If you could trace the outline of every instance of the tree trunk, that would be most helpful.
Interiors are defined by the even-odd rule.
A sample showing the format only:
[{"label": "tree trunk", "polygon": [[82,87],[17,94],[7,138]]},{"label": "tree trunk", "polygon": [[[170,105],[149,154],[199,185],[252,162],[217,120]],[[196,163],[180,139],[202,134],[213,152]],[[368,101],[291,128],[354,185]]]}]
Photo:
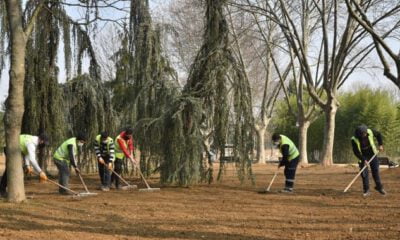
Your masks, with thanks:
[{"label": "tree trunk", "polygon": [[257,123],[255,123],[255,130],[257,134],[257,151],[256,155],[257,163],[261,163],[265,164],[266,162],[265,140],[265,136],[266,130],[270,120],[271,119],[267,117],[263,117],[261,121]]},{"label": "tree trunk", "polygon": [[7,0],[6,3],[9,25],[11,49],[9,80],[9,90],[8,97],[6,101],[6,110],[4,122],[6,141],[6,148],[8,191],[8,202],[21,202],[25,200],[24,179],[22,165],[21,153],[19,145],[19,138],[24,110],[24,94],[23,94],[25,74],[25,57],[26,39],[22,24],[21,10],[19,9],[19,0]]},{"label": "tree trunk", "polygon": [[265,139],[266,127],[265,125],[263,126],[258,126],[260,127],[256,128],[257,138],[257,153],[256,155],[257,163],[260,163],[265,164],[266,160],[265,143]]},{"label": "tree trunk", "polygon": [[321,164],[324,166],[328,166],[333,165],[333,151],[334,139],[335,123],[335,119],[338,106],[333,99],[330,102],[324,110],[325,118],[324,134],[323,147],[323,155],[321,160]]},{"label": "tree trunk", "polygon": [[307,141],[308,135],[307,137],[308,131],[308,129],[310,125],[310,121],[306,120],[302,120],[304,121],[299,121],[299,143],[300,159],[300,163],[305,165],[308,164],[307,145]]}]

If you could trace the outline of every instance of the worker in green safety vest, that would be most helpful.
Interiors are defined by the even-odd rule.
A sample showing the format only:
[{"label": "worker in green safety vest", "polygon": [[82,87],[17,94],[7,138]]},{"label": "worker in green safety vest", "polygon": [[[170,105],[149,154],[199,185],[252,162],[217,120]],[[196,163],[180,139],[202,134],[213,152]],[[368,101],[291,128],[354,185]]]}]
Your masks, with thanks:
[{"label": "worker in green safety vest", "polygon": [[108,132],[104,131],[95,138],[94,147],[95,153],[97,157],[99,174],[101,183],[100,190],[105,191],[109,191],[111,183],[111,175],[110,173],[112,169],[115,158],[115,147],[114,140],[110,137]]},{"label": "worker in green safety vest", "polygon": [[[374,189],[383,195],[386,195],[386,191],[384,189],[380,179],[379,170],[379,161],[377,157],[377,153],[384,150],[383,145],[383,141],[381,133],[375,130],[370,129],[365,125],[361,125],[356,127],[354,135],[351,139],[352,147],[353,151],[355,155],[359,160],[359,166],[361,170],[368,162],[372,158],[374,158],[370,161],[369,165],[371,169],[372,175],[376,185]],[[370,195],[369,188],[369,175],[368,168],[365,168],[361,175],[363,183],[363,196],[366,197]],[[378,148],[374,141],[375,137],[378,143]]]},{"label": "worker in green safety vest", "polygon": [[115,181],[115,188],[123,190],[124,189],[120,187],[120,179],[115,173],[121,175],[122,171],[122,167],[124,159],[129,159],[133,164],[137,164],[137,162],[134,156],[133,128],[128,127],[116,137],[115,142],[115,153],[114,172],[111,177],[111,182],[114,183]]},{"label": "worker in green safety vest", "polygon": [[[24,161],[24,165],[25,173],[30,174],[35,170],[39,175],[40,181],[46,181],[47,177],[44,171],[40,167],[36,159],[36,151],[43,148],[49,144],[48,137],[44,134],[40,134],[39,136],[35,136],[26,134],[21,134],[19,139],[20,141],[20,148],[22,156]],[[0,195],[4,197],[6,196],[7,184],[7,166],[6,168],[0,182]]]},{"label": "worker in green safety vest", "polygon": [[284,189],[280,192],[289,193],[293,192],[296,171],[299,160],[300,155],[298,150],[293,141],[284,135],[275,132],[272,136],[273,145],[279,149],[282,155],[282,159],[279,163],[278,168],[284,166],[284,173],[286,180]]},{"label": "worker in green safety vest", "polygon": [[[84,144],[86,142],[86,138],[85,134],[81,133],[74,137],[69,139],[63,142],[58,148],[55,152],[53,156],[55,165],[58,169],[59,173],[59,184],[67,188],[68,188],[69,179],[70,173],[70,169],[69,171],[70,166],[73,166],[77,174],[80,173],[77,163],[76,159],[78,152],[78,147],[81,148]],[[60,187],[58,192],[65,195],[70,194],[66,190]]]}]

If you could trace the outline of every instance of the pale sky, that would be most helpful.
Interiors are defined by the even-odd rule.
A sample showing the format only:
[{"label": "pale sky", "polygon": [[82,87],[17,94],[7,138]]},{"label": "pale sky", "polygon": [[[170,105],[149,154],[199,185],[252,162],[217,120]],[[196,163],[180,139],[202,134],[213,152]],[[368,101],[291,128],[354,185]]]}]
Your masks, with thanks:
[{"label": "pale sky", "polygon": [[[365,70],[360,70],[353,74],[350,78],[344,85],[342,90],[347,91],[351,91],[355,86],[364,85],[368,85],[374,88],[392,89],[397,87],[393,83],[383,76],[383,73],[381,69],[376,69],[367,73]],[[0,81],[0,104],[4,102],[8,93],[8,68],[3,70]],[[150,2],[151,8],[157,12],[156,8],[157,8],[163,5],[165,6],[171,0],[151,0]],[[61,67],[59,77],[61,81],[65,80],[65,70]],[[63,57],[61,52],[58,62],[62,66],[63,65]],[[375,57],[372,57],[372,59],[376,59],[376,65],[380,66],[379,60],[374,52]],[[398,48],[395,50],[399,51],[399,46],[393,43],[392,46],[396,46]],[[153,16],[156,18],[158,16]]]}]

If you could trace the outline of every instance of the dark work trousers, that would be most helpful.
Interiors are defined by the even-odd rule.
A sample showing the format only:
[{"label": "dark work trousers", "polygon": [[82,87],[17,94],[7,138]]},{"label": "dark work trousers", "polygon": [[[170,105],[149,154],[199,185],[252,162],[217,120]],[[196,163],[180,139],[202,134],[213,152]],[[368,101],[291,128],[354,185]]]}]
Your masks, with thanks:
[{"label": "dark work trousers", "polygon": [[285,184],[285,188],[289,188],[292,189],[294,185],[296,171],[299,160],[299,156],[289,161],[285,164],[284,173],[286,179]]},{"label": "dark work trousers", "polygon": [[102,187],[110,187],[111,181],[111,176],[109,168],[108,170],[108,165],[110,161],[109,160],[109,156],[102,156],[103,160],[104,160],[106,165],[102,164],[99,161],[98,163],[99,175]]},{"label": "dark work trousers", "polygon": [[[0,194],[3,194],[7,192],[7,164],[5,164],[5,169],[3,175],[1,179],[0,186]],[[5,147],[4,149],[4,155],[5,153]],[[22,159],[24,159],[23,157],[22,155]]]},{"label": "dark work trousers", "polygon": [[7,166],[4,171],[3,175],[1,179],[0,186],[0,193],[2,194],[6,193],[7,187]]},{"label": "dark work trousers", "polygon": [[[7,183],[7,166],[5,163],[5,169],[3,175],[1,179],[0,186],[0,193],[2,194],[6,193]],[[6,153],[6,149],[4,146],[4,156]]]},{"label": "dark work trousers", "polygon": [[[114,163],[114,171],[119,175],[123,174],[122,173],[122,171],[123,159],[116,158],[115,162]],[[115,182],[115,187],[118,189],[120,186],[120,178],[113,173],[112,172],[111,181],[111,182]]]},{"label": "dark work trousers", "polygon": [[[58,169],[59,173],[59,184],[67,188],[68,188],[69,179],[70,175],[69,163],[65,161],[57,160],[59,159],[54,159],[55,164]],[[67,194],[68,192],[68,191],[60,187],[59,189],[59,193],[62,194]]]},{"label": "dark work trousers", "polygon": [[[369,164],[371,169],[372,175],[376,185],[377,190],[378,189],[382,189],[383,186],[382,186],[379,173],[379,162],[377,157],[375,156],[373,160]],[[368,191],[369,189],[369,172],[368,168],[365,168],[361,175],[363,184],[363,188],[364,192]],[[364,167],[365,163],[366,162],[362,161],[359,164],[360,170]],[[367,161],[370,160],[373,155],[369,156],[367,156]]]}]

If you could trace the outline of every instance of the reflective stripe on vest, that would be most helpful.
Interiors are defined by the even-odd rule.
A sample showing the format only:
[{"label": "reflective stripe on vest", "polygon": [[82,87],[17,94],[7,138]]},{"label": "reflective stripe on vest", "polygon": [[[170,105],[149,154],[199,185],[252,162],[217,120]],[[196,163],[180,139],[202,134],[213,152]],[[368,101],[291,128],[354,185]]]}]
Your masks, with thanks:
[{"label": "reflective stripe on vest", "polygon": [[19,136],[21,137],[19,138],[20,142],[20,148],[21,152],[24,156],[28,155],[27,143],[30,142],[32,142],[33,138],[33,136],[31,135],[24,134]]},{"label": "reflective stripe on vest", "polygon": [[69,158],[68,145],[73,145],[73,149],[75,156],[77,153],[77,149],[76,138],[74,137],[75,138],[71,138],[62,143],[61,145],[56,151],[54,155],[54,158],[62,161],[66,161],[69,162],[70,160]]},{"label": "reflective stripe on vest", "polygon": [[[110,149],[109,151],[110,145],[111,144],[113,143],[113,139],[110,137],[108,137],[107,140],[107,153],[110,154]],[[96,136],[96,141],[98,144],[100,150],[100,148],[102,143],[101,139],[101,135],[97,135],[99,136]]]},{"label": "reflective stripe on vest", "polygon": [[[367,129],[368,138],[370,145],[371,146],[374,153],[375,155],[378,151],[375,144],[374,140],[374,136],[372,131],[371,129]],[[361,148],[361,144],[358,138],[354,136],[353,135],[352,139],[356,144],[360,153],[362,154]]]},{"label": "reflective stripe on vest", "polygon": [[123,159],[125,155],[123,151],[122,150],[119,145],[119,141],[117,140],[122,139],[126,149],[128,149],[128,144],[126,140],[124,139],[119,135],[118,135],[115,140],[116,144],[115,145],[115,157],[119,159]]},{"label": "reflective stripe on vest", "polygon": [[[289,161],[294,159],[295,158],[299,156],[299,152],[297,148],[293,142],[287,137],[283,135],[279,135],[281,136],[281,145],[279,146],[288,145],[289,145],[289,154],[288,159]],[[282,153],[282,149],[280,148],[281,153]]]}]

